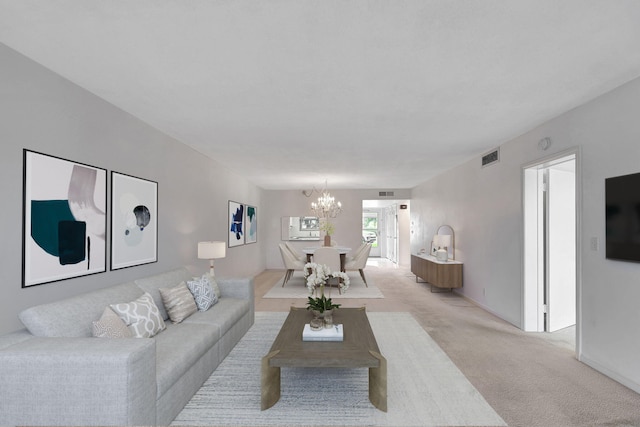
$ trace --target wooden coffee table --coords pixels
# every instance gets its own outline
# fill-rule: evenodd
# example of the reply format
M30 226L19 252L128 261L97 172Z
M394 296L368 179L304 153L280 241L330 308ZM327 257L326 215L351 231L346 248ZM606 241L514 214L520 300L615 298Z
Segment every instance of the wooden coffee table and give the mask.
M334 311L333 318L334 324L343 324L345 339L341 342L318 342L302 341L302 334L305 324L311 320L311 313L303 308L292 308L272 346L269 353L262 358L261 377L261 409L265 410L274 405L280 398L280 368L299 367L345 368L369 368L369 398L374 407L387 412L387 368L386 359L381 355L364 308L341 308Z

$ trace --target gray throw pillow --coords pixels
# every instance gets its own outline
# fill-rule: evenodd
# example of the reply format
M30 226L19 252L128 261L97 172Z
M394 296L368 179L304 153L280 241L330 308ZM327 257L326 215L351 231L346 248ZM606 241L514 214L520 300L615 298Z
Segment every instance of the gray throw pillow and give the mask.
M196 303L192 294L185 283L186 282L181 282L179 285L171 288L159 288L160 293L166 310L170 318L173 323L179 323L197 311Z
M204 276L187 282L188 288L194 298L199 311L206 311L218 301L218 298L210 282Z

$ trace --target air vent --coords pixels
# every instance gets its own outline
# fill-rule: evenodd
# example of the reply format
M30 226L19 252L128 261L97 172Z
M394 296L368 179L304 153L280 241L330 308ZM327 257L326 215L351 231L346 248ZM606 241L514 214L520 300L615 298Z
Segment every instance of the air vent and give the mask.
M499 162L499 148L483 155L482 158L482 167L485 167L493 164Z
M394 192L392 191L380 191L379 193L379 197L392 197L394 196Z

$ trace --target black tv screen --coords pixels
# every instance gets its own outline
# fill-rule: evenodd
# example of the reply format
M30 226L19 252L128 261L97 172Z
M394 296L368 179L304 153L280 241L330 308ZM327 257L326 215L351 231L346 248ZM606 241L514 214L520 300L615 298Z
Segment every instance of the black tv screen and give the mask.
M606 221L606 258L613 259L640 262L640 173L608 178L605 181Z

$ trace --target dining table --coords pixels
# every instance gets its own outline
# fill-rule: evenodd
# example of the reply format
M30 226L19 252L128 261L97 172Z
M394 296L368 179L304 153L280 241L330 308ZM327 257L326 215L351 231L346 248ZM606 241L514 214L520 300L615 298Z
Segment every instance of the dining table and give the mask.
M333 248L337 250L339 254L340 258L340 267L342 272L345 272L346 254L350 252L353 248L341 246L334 246ZM314 246L312 247L306 247L302 249L302 252L306 254L307 262L312 262L313 253L321 246Z

